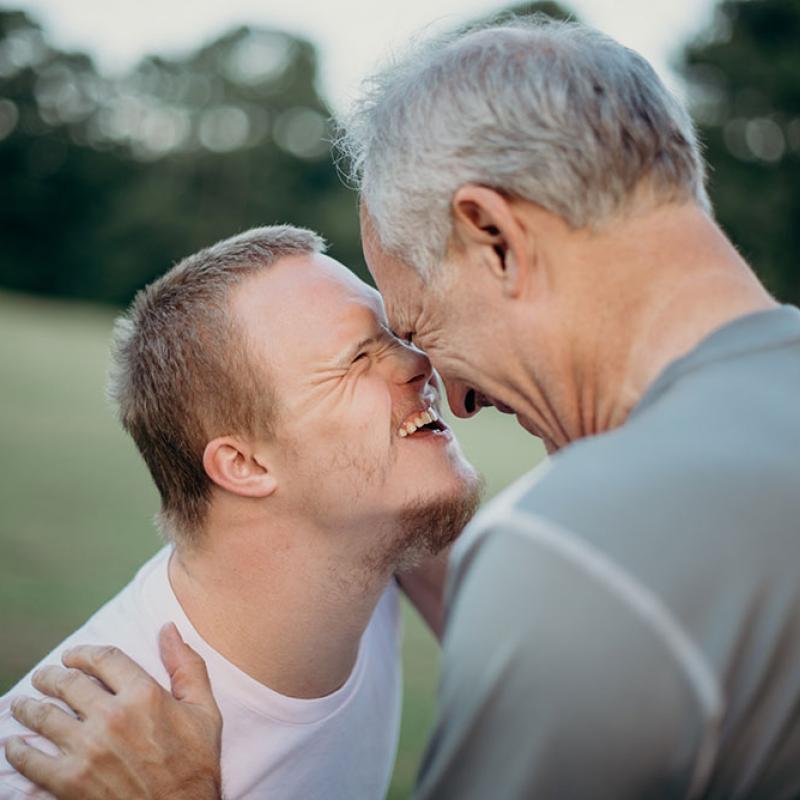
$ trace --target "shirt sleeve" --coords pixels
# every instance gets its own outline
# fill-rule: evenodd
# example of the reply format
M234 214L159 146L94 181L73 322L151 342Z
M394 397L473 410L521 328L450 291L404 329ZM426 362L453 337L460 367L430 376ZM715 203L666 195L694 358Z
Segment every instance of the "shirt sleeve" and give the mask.
M19 736L28 744L49 755L56 755L59 751L51 742L32 732L12 718L9 707L11 698L17 694L25 694L41 697L32 687L26 691L10 694L0 699L0 800L17 800L17 798L36 798L40 800L54 800L53 796L48 792L37 787L16 771L8 762L5 757L5 743L14 736ZM48 698L48 702L56 702Z
M416 795L419 800L510 798L618 800L692 796L708 734L706 718L690 676L664 635L619 592L583 564L544 544L521 525L490 525L459 558L450 577L448 618L443 649L443 668L436 725L423 762Z

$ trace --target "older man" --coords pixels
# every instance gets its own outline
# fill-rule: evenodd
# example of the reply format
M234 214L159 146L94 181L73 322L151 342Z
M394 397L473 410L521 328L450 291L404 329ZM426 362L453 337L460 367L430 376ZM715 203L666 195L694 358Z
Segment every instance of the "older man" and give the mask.
M786 798L800 796L800 412L800 311L774 302L711 218L698 146L688 116L642 58L602 35L578 25L533 22L475 31L422 46L376 77L349 122L345 142L360 184L365 251L396 333L424 347L446 380L450 405L462 417L492 404L516 417L555 454L545 469L527 477L486 509L458 545L452 562L439 717L420 777L420 798Z
M419 796L445 798L795 797L800 795L800 455L800 312L776 304L710 217L700 156L689 118L642 58L600 34L578 26L538 23L480 31L425 47L374 79L371 92L353 113L347 141L361 186L365 252L396 332L424 348L446 380L451 408L464 417L491 403L515 414L522 425L557 452L545 471L529 476L487 509L457 548L453 566L438 724L423 767Z
M9 715L10 698L34 688L59 691L79 716L23 699L21 709L42 722L41 733L54 739L65 755L34 738L26 747L45 747L42 764L57 764L75 783L76 798L105 791L103 776L69 757L72 743L96 746L104 734L91 721L116 695L169 708L175 701L141 670L129 681L118 666L132 666L116 649L105 650L95 666L103 687L77 672L59 673L54 666L67 649L78 647L63 663L80 665L80 645L101 643L122 649L168 689L172 673L174 693L193 706L192 741L172 740L147 723L127 731L144 744L159 741L169 749L167 769L189 794L209 780L219 784L217 712L213 700L181 684L181 672L203 671L170 627L164 634L165 667L159 663L158 631L169 620L205 661L222 720L222 785L226 799L267 796L348 800L385 797L394 762L400 713L399 622L394 572L399 571L422 607L435 614L434 582L436 563L429 560L458 534L475 508L477 480L446 425L438 421L437 397L429 361L420 351L396 339L387 328L380 296L341 265L320 253L322 241L311 232L283 226L253 230L191 256L142 293L116 331L116 357L112 388L123 422L146 461L162 497L161 527L173 543L144 566L131 584L51 654L40 668L0 701L0 742L26 732ZM31 786L0 759L0 798L28 796ZM129 770L118 793L133 799L145 793L141 776Z

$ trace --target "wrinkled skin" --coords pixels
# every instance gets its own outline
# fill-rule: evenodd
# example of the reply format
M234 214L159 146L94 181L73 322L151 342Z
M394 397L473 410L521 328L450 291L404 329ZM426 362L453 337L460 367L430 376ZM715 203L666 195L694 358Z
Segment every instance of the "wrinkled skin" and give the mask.
M117 648L84 646L68 651L63 658L66 669L47 667L37 671L33 685L45 694L62 700L80 715L78 719L50 703L20 697L11 708L16 719L35 732L47 737L61 749L59 757L46 755L16 738L6 744L6 758L18 771L62 800L117 800L170 798L174 800L202 800L221 797L220 757L222 718L214 701L203 660L182 642L174 626L165 626L160 639L161 655L171 679L171 695Z

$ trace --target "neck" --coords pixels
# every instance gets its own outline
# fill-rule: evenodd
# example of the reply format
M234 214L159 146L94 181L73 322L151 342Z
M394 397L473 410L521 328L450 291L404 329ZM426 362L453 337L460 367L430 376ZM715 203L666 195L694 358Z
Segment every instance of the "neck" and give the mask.
M390 575L373 573L363 567L349 568L329 552L319 533L299 530L299 525L283 525L252 520L224 524L217 508L205 532L203 545L190 551L177 549L169 564L169 577L177 598L196 630L216 651L259 682L284 695L301 698L323 697L344 685L355 664L361 637Z
M661 372L672 362L691 351L714 330L744 315L777 305L714 222L699 208L691 204L662 207L628 219L601 233L569 232L559 244L559 267L566 261L568 269L560 273L562 296L580 299L568 308L559 307L550 323L558 328L560 335L551 337L561 348L550 361L561 366L538 380L542 410L532 408L533 421L542 426L552 450L580 437L604 432L621 425Z

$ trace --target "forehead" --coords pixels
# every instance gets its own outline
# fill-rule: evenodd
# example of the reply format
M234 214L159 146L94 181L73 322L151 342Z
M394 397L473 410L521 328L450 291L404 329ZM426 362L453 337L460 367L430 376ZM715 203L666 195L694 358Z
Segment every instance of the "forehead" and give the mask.
M362 337L364 328L385 320L384 307L379 294L340 263L322 254L309 254L283 258L274 264L251 275L237 287L232 297L232 311L244 329L250 342L267 354L272 364L292 363L311 364L331 356L357 336Z
M383 298L389 323L399 333L410 327L420 315L425 294L425 285L418 272L400 258L386 251L381 244L370 215L362 204L361 215L362 239L364 252L370 272Z

